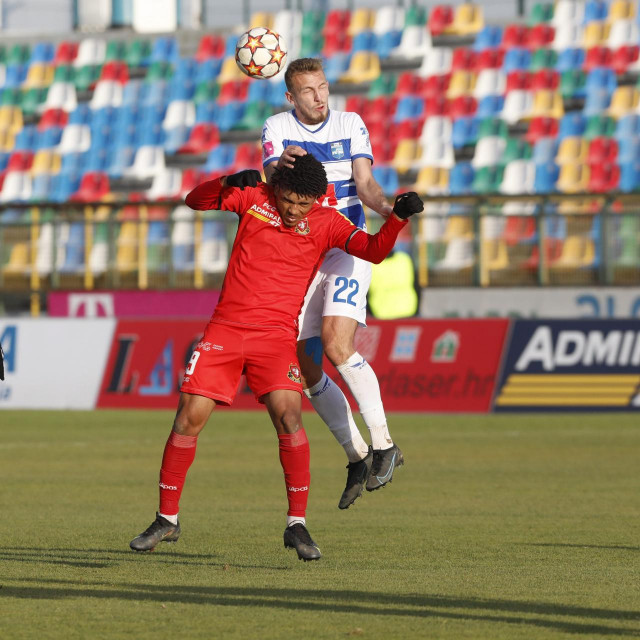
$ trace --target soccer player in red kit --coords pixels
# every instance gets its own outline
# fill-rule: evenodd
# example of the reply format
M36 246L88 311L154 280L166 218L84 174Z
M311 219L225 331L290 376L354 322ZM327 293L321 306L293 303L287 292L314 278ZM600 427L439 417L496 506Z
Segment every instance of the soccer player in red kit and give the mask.
M179 538L178 505L187 472L195 456L197 438L216 404L231 405L242 373L258 400L266 406L277 433L288 501L287 526L284 533L284 547L295 548L300 559L315 560L322 554L307 530L305 517L310 480L309 465L309 445L301 419L301 377L296 355L297 321L306 291L326 252L336 246L363 259L378 263L389 253L399 232L407 223L407 218L423 209L422 200L414 193L401 194L396 200L394 211L377 234L371 236L358 228L337 210L320 206L316 201L326 193L327 181L324 166L309 153L296 159L293 168L277 168L270 185L260 182L260 172L249 170L207 182L195 188L186 198L186 204L196 210L224 210L236 212L240 220L218 304L185 370L176 417L164 452L160 474L160 506L155 521L129 544L136 551L150 551L161 541L175 541Z

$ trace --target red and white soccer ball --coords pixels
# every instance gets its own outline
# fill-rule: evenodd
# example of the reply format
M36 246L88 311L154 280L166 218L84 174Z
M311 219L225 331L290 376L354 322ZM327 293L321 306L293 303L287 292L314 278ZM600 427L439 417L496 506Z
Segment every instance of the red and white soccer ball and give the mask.
M285 66L287 50L282 36L264 27L254 27L240 36L237 42L235 56L236 62L241 71L250 77L260 79L268 79L279 73Z

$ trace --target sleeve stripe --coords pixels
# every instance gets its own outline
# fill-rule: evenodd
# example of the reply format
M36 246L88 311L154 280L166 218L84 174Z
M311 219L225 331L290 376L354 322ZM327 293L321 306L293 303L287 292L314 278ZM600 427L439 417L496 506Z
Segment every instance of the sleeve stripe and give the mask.
M345 243L345 247L344 249L347 254L348 252L348 247L349 243L355 234L360 230L359 228L355 228Z

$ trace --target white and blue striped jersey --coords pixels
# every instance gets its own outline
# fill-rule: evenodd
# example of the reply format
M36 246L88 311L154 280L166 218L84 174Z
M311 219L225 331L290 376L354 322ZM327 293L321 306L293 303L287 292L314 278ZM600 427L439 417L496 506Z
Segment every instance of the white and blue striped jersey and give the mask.
M266 120L262 133L263 167L278 160L286 147L290 145L298 145L314 155L325 166L329 187L323 205L336 207L357 226L366 229L363 207L358 197L352 170L352 161L359 157L365 157L373 161L372 150L367 129L361 117L355 113L330 110L327 119L319 126L309 126L301 123L293 110L271 116Z

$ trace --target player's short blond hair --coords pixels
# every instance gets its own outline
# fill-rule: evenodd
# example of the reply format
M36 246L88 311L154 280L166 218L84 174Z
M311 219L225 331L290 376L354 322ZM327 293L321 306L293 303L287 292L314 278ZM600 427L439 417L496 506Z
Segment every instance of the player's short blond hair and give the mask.
M299 58L291 62L286 69L284 79L288 91L291 92L293 87L293 78L297 75L307 73L324 72L324 71L321 59L317 58Z

